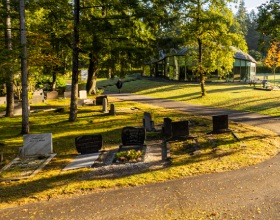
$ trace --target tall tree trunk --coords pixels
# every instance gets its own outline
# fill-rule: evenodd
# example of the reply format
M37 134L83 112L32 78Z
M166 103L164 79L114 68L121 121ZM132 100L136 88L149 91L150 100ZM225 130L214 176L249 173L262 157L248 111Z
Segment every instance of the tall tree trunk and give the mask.
M71 95L70 112L69 117L69 121L73 121L72 122L77 120L77 114L78 94L78 72L79 74L78 68L79 46L78 48L79 42L79 8L80 0L74 0L74 25L73 42L73 46L72 75Z
M6 105L6 112L5 116L7 117L11 117L14 116L14 83L13 85L14 78L14 74L11 66L9 69L8 75L9 73L9 77L6 83L7 92ZM6 0L6 9L7 13L6 22L6 31L7 49L10 51L12 51L12 37L11 26L10 7L10 0Z
M21 134L28 134L29 132L29 118L28 99L28 86L27 67L27 55L26 38L25 19L25 5L24 0L20 0L20 26L21 44L22 48L21 61L21 69L22 77L21 75L22 83L22 130Z
M206 96L205 83L205 75L203 70L202 57L202 43L201 39L198 39L199 50L198 55L199 56L198 59L199 63L198 61L198 70L200 79L201 93L202 96Z
M89 55L90 61L88 71L88 77L87 81L86 88L88 94L96 94L96 76L98 72L98 60L91 52Z
M55 91L56 87L57 77L57 73L55 72L53 72L52 83L52 91Z

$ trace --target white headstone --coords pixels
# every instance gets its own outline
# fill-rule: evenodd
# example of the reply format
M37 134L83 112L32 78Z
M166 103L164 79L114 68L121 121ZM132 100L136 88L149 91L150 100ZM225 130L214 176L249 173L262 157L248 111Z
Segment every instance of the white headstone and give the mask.
M79 98L82 99L87 99L87 91L85 90L80 90L79 93Z
M27 134L23 135L23 139L24 143L23 148L23 152L24 156L27 156L41 154L52 154L53 152L52 137L52 133L44 133L40 134Z
M6 104L6 97L0 97L0 104Z

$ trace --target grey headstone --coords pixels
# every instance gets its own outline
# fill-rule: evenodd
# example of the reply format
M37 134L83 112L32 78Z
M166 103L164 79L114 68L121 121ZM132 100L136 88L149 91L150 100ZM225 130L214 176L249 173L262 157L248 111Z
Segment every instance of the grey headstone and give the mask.
M6 97L0 97L0 104L6 104Z
M71 91L65 91L64 94L64 98L71 98Z
M150 113L148 112L144 112L143 126L144 126L147 131L153 131L154 129L154 121L152 121L152 117Z
M220 115L216 116L212 116L213 128L213 133L218 133L226 131L228 131L228 115Z
M87 91L85 90L80 90L79 93L79 98L82 99L87 99Z
M58 92L56 91L49 91L51 92L47 92L47 98L45 99L49 100L58 99Z
M189 125L188 121L180 121L176 122L172 122L171 124L172 128L172 138L176 138L185 137L189 136L189 129L188 125Z
M27 134L23 135L23 141L24 143L22 151L23 150L24 157L25 156L42 154L52 154L53 152L52 138L52 134L50 133L44 133L40 134Z
M104 98L103 101L103 105L102 103L103 109L102 107L102 112L107 113L108 113L108 102L107 98Z
M163 129L163 133L166 135L171 136L172 134L172 124L171 126L172 120L169 118L164 118Z
M112 104L110 106L109 114L112 115L116 115L115 106L116 105Z
M32 98L31 103L34 104L42 102L44 102L44 93L42 89L38 90L37 90L33 92L33 94Z

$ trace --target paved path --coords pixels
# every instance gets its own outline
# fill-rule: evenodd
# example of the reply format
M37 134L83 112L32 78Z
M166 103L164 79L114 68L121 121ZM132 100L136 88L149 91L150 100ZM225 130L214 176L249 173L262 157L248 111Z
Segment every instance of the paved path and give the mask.
M70 199L64 199L45 202L9 209L0 210L0 219L101 219L165 219L244 219L275 220L280 219L280 155L260 164L238 170L186 178L142 186L95 193ZM218 109L188 105L182 103L164 100L159 100L126 94L109 94L112 96L118 97L124 100L132 100L185 111L194 112L203 115L209 115L228 114L231 120L247 123L253 125L271 129L279 134L280 132L280 122L275 118L256 114L242 113L235 111L226 111Z

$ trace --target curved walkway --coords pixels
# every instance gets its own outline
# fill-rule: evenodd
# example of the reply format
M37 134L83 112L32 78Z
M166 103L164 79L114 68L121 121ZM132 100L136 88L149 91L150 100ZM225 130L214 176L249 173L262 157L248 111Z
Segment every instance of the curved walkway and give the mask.
M280 219L280 157L278 154L276 157L257 165L233 171L210 174L157 183L143 186L112 190L90 194L69 199L64 199L38 203L10 209L0 210L1 219L102 219L106 220L113 219L191 219L246 219L273 220ZM238 112L186 104L179 102L128 94L109 94L121 99L147 103L168 108L195 113L202 115L209 115L228 114L231 120L245 123L269 129L280 135L280 123L276 118L255 114Z

